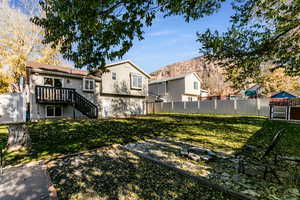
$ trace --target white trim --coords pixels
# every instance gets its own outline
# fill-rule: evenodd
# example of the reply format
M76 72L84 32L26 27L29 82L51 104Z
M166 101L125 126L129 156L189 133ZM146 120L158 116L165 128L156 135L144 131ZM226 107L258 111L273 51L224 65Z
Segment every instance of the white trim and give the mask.
M120 65L125 63L129 63L130 64L139 71L149 78L151 78L151 76L135 64L131 61L129 60L126 60L118 62L105 65L105 69L106 68L112 67L116 65Z
M61 72L56 72L49 70L33 69L29 67L30 68L32 72L44 75L45 74L47 76L52 76L52 75L56 77L58 76L66 78L70 78L81 79L85 77L89 77L93 79L94 79L99 82L100 80L101 82L101 78L97 77L98 76L88 75L80 75L67 73Z
M130 73L131 79L131 88L134 89L143 89L143 82L144 84L143 76L140 74L136 74L132 73L131 75ZM137 87L133 86L133 76L137 76L137 83ZM141 83L141 87L138 86L139 85L138 80L140 76L142 81Z
M50 87L54 87L54 79L58 79L61 80L62 84L62 87L64 87L64 78L57 77L47 76L43 76L43 84L44 86L48 86L49 85L45 85L45 78L49 78L53 80L53 86Z
M196 72L191 72L193 73L182 74L177 76L171 77L166 78L158 80L153 80L149 82L149 85L163 82L168 81L180 79L184 79L187 78L185 77L189 75L193 75L199 80L200 84L199 87L201 90L201 85L202 81L201 79Z
M45 108L45 118L50 118L63 117L64 116L63 107L64 106L58 105L46 105ZM54 111L54 116L48 116L47 112L47 108L50 107L55 107L53 108L58 107L62 108L61 109L61 115L59 116L55 116L55 108Z
M95 85L95 80L93 79L88 78L84 77L83 80L83 91L94 92L95 91L96 83ZM93 83L93 89L86 89L86 84L85 86L86 82L85 84L86 80L88 81L92 81Z

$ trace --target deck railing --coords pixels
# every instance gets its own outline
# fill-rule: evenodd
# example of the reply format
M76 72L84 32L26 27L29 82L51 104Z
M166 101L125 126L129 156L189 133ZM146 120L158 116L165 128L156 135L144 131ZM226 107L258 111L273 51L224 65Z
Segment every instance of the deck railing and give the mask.
M82 113L87 116L91 118L97 118L98 116L98 107L90 101L83 96L76 92L76 90L72 88L58 88L46 86L36 86L35 90L36 98L36 102L42 104L70 104L73 106Z
M72 103L74 100L74 95L75 89L69 88L59 88L44 86L36 86L36 90L35 95L36 93L36 99L37 103L46 103L53 104Z

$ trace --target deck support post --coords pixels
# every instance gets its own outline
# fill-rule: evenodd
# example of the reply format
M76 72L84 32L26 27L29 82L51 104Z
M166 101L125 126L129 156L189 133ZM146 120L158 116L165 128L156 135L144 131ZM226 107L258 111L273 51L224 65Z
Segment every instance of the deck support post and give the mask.
M75 121L76 116L75 111L75 103L72 104L73 110L73 118Z

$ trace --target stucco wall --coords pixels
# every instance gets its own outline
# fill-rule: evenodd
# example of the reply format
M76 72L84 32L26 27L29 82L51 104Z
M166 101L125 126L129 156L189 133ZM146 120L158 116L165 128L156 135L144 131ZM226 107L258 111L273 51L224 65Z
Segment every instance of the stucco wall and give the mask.
M158 96L156 95L165 96L166 94L166 89L165 82L159 82L161 83L157 83L151 84L149 86L149 96Z
M200 94L201 82L199 80L195 75L195 74L192 73L185 76L185 94L201 95ZM198 90L194 89L194 82L197 82L198 84Z
M127 94L134 95L147 96L148 92L148 77L147 77L133 66L129 63L124 63L122 64L113 66L106 68L110 71L105 73L102 76L102 91L103 93L116 94ZM131 88L131 76L132 74L141 75L143 78L143 85L141 90ZM112 80L112 73L115 72L116 74L116 80Z
M96 85L94 93L83 91L83 78L78 78L68 77L50 74L33 73L30 77L30 82L28 102L30 102L31 112L31 119L35 120L38 119L42 119L46 117L46 105L38 104L36 103L35 92L35 86L40 85L44 85L44 77L50 77L63 79L63 87L68 88L74 88L77 92L85 97L89 100L97 105L99 110L99 117L109 117L118 115L141 114L145 114L145 107L143 103L145 98L124 97L124 98L119 97L115 97L105 96L101 95L101 82L96 81ZM143 75L143 84L144 86L142 90L133 90L129 88L129 92L124 94L137 95L137 96L146 95L147 97L148 89L148 78L144 75L138 71L129 64L124 64L120 66L109 67L110 72L103 75L103 88L102 92L114 94L118 92L115 90L123 87L122 83L126 82L125 83L126 87L130 87L130 77L131 73ZM63 114L62 118L69 117L73 117L73 107L70 105L62 105ZM111 79L111 72L117 71L117 79L114 83ZM75 109L75 117L84 117L84 115ZM126 74L123 70L127 71Z
M122 116L137 115L146 114L145 99L143 98L139 98L119 97L112 97L102 96L96 101L98 101L99 115L99 117L109 117Z
M169 102L170 101L189 101L189 97L191 97L193 101L197 101L197 97L189 96L184 94L199 95L201 94L201 81L193 74L188 74L184 77L179 79L171 80L168 81L167 92L166 89L166 82L156 83L149 85L149 94L150 96L155 94L160 95ZM194 82L198 82L198 89L194 90Z
M31 119L38 119L45 118L46 116L45 110L47 105L43 105L39 104L36 103L35 92L35 86L39 85L43 86L44 84L44 77L48 77L59 78L63 80L63 87L68 88L72 88L76 89L77 92L95 104L96 98L95 96L100 95L100 82L96 82L95 92L94 93L88 92L83 91L83 79L81 78L64 77L62 76L54 75L42 74L34 73L30 75L29 99L31 111L30 116L31 114ZM73 107L69 105L65 105L64 107L63 105L63 113L64 113L63 117L73 117ZM80 112L76 110L76 116L81 117L85 116L84 115L80 113Z
M168 86L168 97L169 95L168 101L182 101L182 94L184 94L185 90L185 81L183 77L182 79L178 79L169 81Z

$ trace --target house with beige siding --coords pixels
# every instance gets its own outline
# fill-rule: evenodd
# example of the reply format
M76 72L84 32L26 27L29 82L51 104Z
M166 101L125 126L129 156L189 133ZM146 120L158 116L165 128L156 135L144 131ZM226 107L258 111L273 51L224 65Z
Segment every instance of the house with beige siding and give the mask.
M138 115L145 114L146 107L145 100L148 95L148 83L149 75L131 61L124 61L106 65L106 72L94 71L92 72L65 67L56 66L32 62L27 63L26 72L26 85L27 119L36 120L47 118L62 118L85 117L93 118L119 116Z
M203 97L208 96L208 92L205 90L201 89L202 84L202 80L200 78L197 74L198 73L192 72L194 73L190 73L173 77L163 79L159 80L153 80L149 82L149 97L150 101L153 100L161 100L169 102L174 101L196 101L200 98L198 97Z

